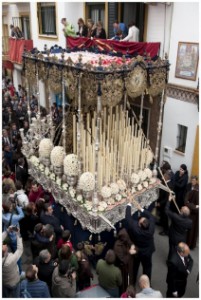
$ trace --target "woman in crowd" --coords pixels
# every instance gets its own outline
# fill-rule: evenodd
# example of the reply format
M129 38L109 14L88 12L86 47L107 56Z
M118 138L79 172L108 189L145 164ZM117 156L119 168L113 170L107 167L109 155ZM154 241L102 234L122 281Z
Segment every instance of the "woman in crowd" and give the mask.
M78 28L79 28L77 33L75 33L81 37L87 37L88 33L88 29L84 22L85 21L81 18L79 18L78 21Z
M104 27L103 29L103 25L101 21L98 21L96 24L96 29L93 31L92 36L93 37L102 39L106 39L106 33Z
M93 33L96 28L96 27L93 20L92 19L88 19L87 22L88 32L87 37L91 38Z

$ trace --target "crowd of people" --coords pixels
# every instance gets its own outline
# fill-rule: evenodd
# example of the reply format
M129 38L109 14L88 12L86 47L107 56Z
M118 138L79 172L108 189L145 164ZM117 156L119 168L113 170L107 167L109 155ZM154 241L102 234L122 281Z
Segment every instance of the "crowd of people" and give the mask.
M132 202L129 196L125 218L126 222L125 228L120 229L112 248L107 250L105 256L98 259L92 267L90 256L84 242L73 245L69 228L65 228L55 213L54 208L55 200L50 191L46 190L28 174L28 168L26 160L21 151L22 142L19 131L22 127L26 133L29 127L27 110L28 104L26 91L20 84L16 90L10 79L4 81L2 100L3 116L3 133L2 142L3 152L2 197L3 211L2 216L3 228L2 239L3 243L2 250L2 267L3 297L8 298L26 297L41 298L56 298L75 297L77 292L91 286L94 275L93 268L95 268L98 278L99 285L108 292L111 297L133 298L154 297L160 298L163 296L159 290L154 290L151 285L152 263L152 256L155 250L154 236L155 232L155 218L149 210L137 204L138 218L131 216L131 210ZM163 229L160 234L169 236L169 253L167 259L167 297L182 297L185 292L188 275L192 271L193 261L189 250L195 248L198 232L199 190L198 179L193 176L189 184L187 165L182 164L179 170L174 174L169 163L165 161L161 167L161 181L174 192L170 193L164 190L160 190L159 197L156 203L159 217L159 224ZM23 241L30 241L33 261L24 271L22 265ZM32 117L36 116L38 109L38 102L34 94L30 100L30 106ZM52 115L54 122L57 122L58 108L55 103L52 108ZM143 274L137 283L140 263L142 264ZM141 291L136 294L136 286L138 282ZM94 245L88 245L92 251Z
M66 37L71 36L75 37L76 36L92 38L96 38L105 39L107 38L106 32L101 21L99 21L95 23L92 19L88 19L85 25L83 18L79 18L77 23L78 25L78 32L70 22L68 22L66 18L62 18L61 23L62 23L64 27L63 28L64 36ZM114 34L111 38L111 39L120 41L139 42L139 30L136 26L135 22L133 21L128 24L128 29L125 24L116 20L113 24L113 34Z

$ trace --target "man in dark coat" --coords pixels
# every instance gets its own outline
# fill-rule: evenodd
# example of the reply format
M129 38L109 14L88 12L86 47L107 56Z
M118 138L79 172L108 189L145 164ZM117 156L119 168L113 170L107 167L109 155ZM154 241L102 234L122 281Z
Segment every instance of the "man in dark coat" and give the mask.
M191 181L192 182L187 185L187 188L185 200L185 204L190 210L190 217L192 221L192 227L187 236L187 243L190 248L190 249L194 249L196 247L196 243L198 235L199 223L199 188L198 179L196 176L192 176Z
M187 278L191 271L193 266L193 260L190 255L190 251L188 245L182 242L178 244L176 253L175 251L168 261L168 270L166 282L167 282L168 287L166 295L167 298L179 297L179 298L183 296L185 293L187 281Z
M176 195L176 201L180 209L184 204L184 200L186 189L188 182L188 173L187 166L184 164L183 163L180 167L180 169L175 173L174 178L174 191Z
M155 224L155 220L151 213L148 210L142 209L140 205L137 207L141 214L139 220L134 220L131 215L131 205L132 204L128 203L126 209L126 221L128 222L128 226L131 240L135 245L138 249L138 253L135 255L134 262L134 271L133 269L134 277L134 284L136 283L137 275L140 263L142 263L143 269L143 274L147 275L151 282L152 262L152 255L155 250L154 239Z
M168 257L169 259L171 255L174 251L175 253L175 248L178 244L180 242L186 242L187 232L187 231L191 229L192 225L192 221L189 217L190 213L190 210L185 206L182 207L179 214L171 211L169 205L170 207L170 201L173 199L174 195L170 195L169 197L169 201L167 203L165 208L165 212L170 219L171 219L171 223L169 231L169 253Z
M16 169L16 180L20 181L22 183L23 187L24 189L28 178L28 172L26 168L25 167L25 163L24 158L19 158L18 161L18 165Z

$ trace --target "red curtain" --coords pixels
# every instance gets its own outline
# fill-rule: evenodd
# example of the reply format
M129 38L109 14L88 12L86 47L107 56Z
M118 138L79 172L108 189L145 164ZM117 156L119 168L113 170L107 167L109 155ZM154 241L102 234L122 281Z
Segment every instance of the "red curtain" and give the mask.
M3 67L4 69L8 69L13 70L14 68L13 63L7 60L5 61L3 61Z
M25 47L27 51L29 51L33 49L33 40L25 40L9 39L9 58L13 63L17 63L21 64L22 62L22 55L24 51L24 49Z
M95 46L101 51L106 51L108 52L113 51L120 52L123 54L127 54L127 53L132 55L134 54L143 55L145 51L148 54L153 58L155 56L159 54L160 47L160 43L158 42L154 43L138 42L123 42L111 40L99 39L93 39L77 37L67 37L67 47L71 49L75 47L79 49L88 48L94 46Z

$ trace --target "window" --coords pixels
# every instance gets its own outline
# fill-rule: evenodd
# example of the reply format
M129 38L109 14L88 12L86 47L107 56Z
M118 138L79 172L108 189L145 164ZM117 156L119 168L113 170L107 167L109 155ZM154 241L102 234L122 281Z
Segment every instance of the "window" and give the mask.
M178 124L178 129L177 142L177 146L175 150L185 153L186 141L187 136L187 132L188 128L185 126Z
M93 3L89 2L85 4L88 6L89 10L88 9L89 13L88 18L91 18L94 22L95 23L99 21L102 21L103 25L105 21L105 4L99 3Z
M55 3L51 2L45 2L41 3L37 3L38 14L39 30L39 34L42 35L56 35L56 8Z

